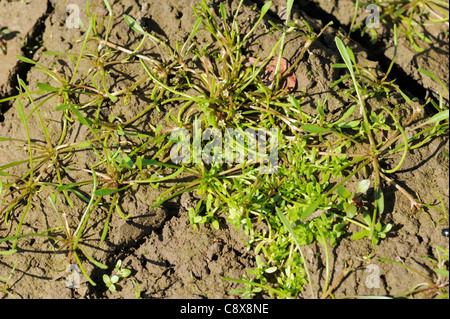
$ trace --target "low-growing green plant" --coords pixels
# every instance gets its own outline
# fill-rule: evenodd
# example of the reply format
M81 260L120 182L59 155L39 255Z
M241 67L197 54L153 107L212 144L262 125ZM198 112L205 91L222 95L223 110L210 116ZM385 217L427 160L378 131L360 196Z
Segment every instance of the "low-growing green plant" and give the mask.
M427 299L433 298L438 299L449 299L449 293L448 289L449 283L449 273L448 269L449 255L449 250L436 245L435 250L438 256L437 260L427 257L431 261L435 268L433 270L434 274L436 278L435 281L427 274L421 272L414 268L393 260L385 258L378 258L384 262L388 262L404 268L411 272L416 274L425 280L424 282L417 284L410 290L399 294L395 296L396 298L409 297L413 297L418 294L422 293L425 294Z
M334 66L348 68L349 74L334 84L352 80L346 96L356 102L330 123L325 111L327 98L317 101L317 114L308 114L301 106L301 97L291 95L281 84L284 77L295 70L312 44L329 25L315 35L307 23L287 20L281 27L272 22L273 32L280 32L280 37L268 57L255 57L256 63L248 63L246 46L272 5L270 1L262 6L260 16L245 34L237 20L244 1L239 2L236 11L230 15L223 2L214 8L203 0L193 7L197 20L186 42L174 46L145 30L133 17L124 14L123 19L141 39L134 50L110 42L113 14L110 4L104 0L109 13L104 33L97 32L97 16L91 14L87 3L89 22L79 55L52 51L43 53L69 58L73 68L72 76L67 78L50 68L23 57L18 58L47 76L53 83L37 83L38 90L32 93L21 79L21 92L0 102L15 100L19 116L27 134L27 139L1 138L2 142L18 143L26 146L29 158L1 166L2 217L6 221L12 213L20 217L15 236L0 239L0 243L12 241L12 248L0 254L15 254L18 239L31 236L44 237L68 247L69 259L74 255L83 273L93 285L78 255L80 251L93 265L106 269L83 248L89 222L95 214L103 223L99 241L106 241L113 212L123 219L131 217L120 209L120 195L143 186L165 188L152 206L156 207L185 192L197 191L199 202L188 210L189 220L195 229L206 222L218 230L223 220L248 234L247 246L255 255L256 266L241 278L223 278L246 286L232 291L248 298L263 293L282 298L296 298L301 295L328 298L339 282L332 282L331 247L337 245L350 223L361 229L352 235L353 240L367 238L376 246L393 226L380 224L379 217L384 211L382 180L394 185L410 199L412 208L421 208L421 204L389 177L402 166L409 151L424 145L433 138L448 133L448 112L443 105L442 93L439 102L426 101L436 107L437 114L421 124L415 123L423 106L415 107L411 118L403 124L387 106L367 114L366 99L396 90L404 97L410 107L418 104L407 97L393 81L386 81L393 64L383 79L378 79L358 64L352 51L337 37L336 44L344 63ZM278 162L269 175L261 173L266 164L257 150L238 163L192 161L193 147L208 145L200 136L189 143L183 139L188 132L193 136L200 123L200 129L213 128L223 133L227 127L235 129L244 137L243 141L232 141L237 151L251 150L252 131L263 130L277 141ZM60 223L40 232L21 234L22 226L33 199L46 191ZM128 102L138 88L142 88L149 101L147 106L129 119L111 116L106 121L100 116L103 103ZM114 92L108 87L111 65L130 63L139 60L142 71L138 79L123 89ZM303 247L318 242L324 249L325 271L318 283L313 283ZM39 110L50 99L56 101L55 112L60 112L63 131L57 142L53 141ZM298 35L306 42L294 62L284 73L279 72L287 35ZM166 123L155 126L149 124L150 133L138 133L133 129L150 111L160 112L165 105L174 105L166 115ZM122 268L120 259L111 276L104 274L103 279L109 290L114 291L119 280L130 276L130 270ZM37 117L45 138L45 144L32 141L27 126L32 114ZM73 143L66 143L67 131L70 126L86 128L92 138ZM74 209L73 195L84 205L79 217L61 213L62 198ZM85 167L71 167L66 160L83 152L95 154ZM186 144L191 155L186 162L173 162L171 149ZM278 55L275 77L269 84L262 75L270 61ZM398 153L402 154L399 163L394 168L384 167L383 160ZM150 57L139 52L149 40L159 53ZM206 47L193 41L203 33L215 40ZM74 172L87 174L89 178L69 183L64 181ZM92 68L85 75L78 72L79 66L88 60ZM360 181L355 191L346 188L345 182L356 178ZM17 176L7 170L29 165L24 174ZM33 106L33 112L26 116L21 103L25 100ZM288 18L294 1L288 0L287 13ZM88 44L93 40L100 45L93 49ZM135 283L136 297L140 296L139 284ZM366 196L372 185L374 198ZM211 154L218 157L221 153L211 148ZM429 71L421 70L425 74L437 80ZM361 179L361 172L373 174ZM44 99L36 105L37 98L45 95ZM180 183L172 182L183 177Z
M336 37L336 43L340 53L350 74L356 94L356 98L362 119L359 125L352 127L357 129L358 133L352 136L347 135L343 133L343 126L329 125L305 125L301 127L308 132L318 134L332 134L341 140L348 141L347 148L351 144L356 145L366 153L352 154L348 152L340 154L333 154L336 156L350 156L354 158L353 164L361 163L357 169L352 172L353 174L371 164L374 174L374 210L371 218L368 214L363 217L369 228L360 233L357 238L367 236L372 239L374 244L378 242L378 236L384 237L386 232L392 227L388 225L384 226L376 222L376 216L383 213L384 209L384 197L381 185L381 179L394 184L400 191L406 195L411 202L411 206L414 210L423 206L390 178L386 175L396 172L402 165L407 155L409 150L419 147L433 136L437 136L448 130L448 110L440 112L424 123L410 129L414 131L428 124L434 124L434 128L420 131L416 136L431 133L422 142L415 145L410 145L415 138L408 138L403 127L411 124L422 110L416 107L411 117L403 126L390 110L384 107L381 108L393 119L395 126L395 130L390 137L381 142L377 142L374 135L384 124L384 120L380 122L380 117L373 113L369 118L366 113L365 98L361 93L361 87L365 87L357 80L358 67L353 53L349 47L346 47L340 39ZM401 158L398 164L392 169L384 168L380 165L380 161L385 157L396 153L397 152L402 152ZM367 147L356 140L362 137L370 142ZM393 144L402 136L404 141L399 146L393 147ZM322 154L332 154L327 152ZM407 98L408 102L412 101Z
M16 258L9 274L8 277L5 277L0 275L0 282L3 282L4 286L0 289L0 293L1 292L15 299L19 299L18 298L11 290L11 286L10 283L9 283L15 271L17 264L18 259Z
M417 38L430 44L432 43L431 38L426 30L427 27L433 24L449 23L449 3L441 0L411 0L387 1L377 0L369 3L361 2L358 0L355 5L355 12L349 32L353 32L357 29L361 29L361 34L364 34L370 30L370 34L374 43L377 41L377 34L375 30L368 25L363 27L359 26L354 26L354 22L358 11L358 7L364 7L368 5L376 5L379 9L380 14L379 18L380 22L389 27L398 27L401 32L408 38L415 51L422 52L425 50L417 43Z
M111 292L115 292L116 290L116 284L122 279L129 277L132 271L126 268L122 268L122 261L119 259L116 264L114 270L115 273L111 276L104 274L102 278L107 287Z
M6 56L7 52L6 40L3 39L3 36L12 32L7 28L2 28L0 31L0 48L4 55L5 54Z

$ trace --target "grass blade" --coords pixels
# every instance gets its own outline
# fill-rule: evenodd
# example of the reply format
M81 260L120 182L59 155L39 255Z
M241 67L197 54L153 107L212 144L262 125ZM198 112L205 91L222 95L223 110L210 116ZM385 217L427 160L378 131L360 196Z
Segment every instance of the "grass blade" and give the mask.
M439 83L443 87L447 94L449 94L449 92L446 86L438 77L429 71L424 69L418 69L418 71L430 77Z

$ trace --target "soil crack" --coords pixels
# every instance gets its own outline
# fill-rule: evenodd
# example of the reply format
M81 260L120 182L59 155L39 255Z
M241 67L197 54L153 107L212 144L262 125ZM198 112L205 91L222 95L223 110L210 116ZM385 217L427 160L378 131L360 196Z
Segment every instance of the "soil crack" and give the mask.
M23 56L27 58L32 59L37 51L39 51L42 47L42 41L45 30L45 23L47 19L54 10L54 8L50 0L48 0L46 10L41 17L39 17L33 27L31 28L26 37L26 41L21 48ZM33 65L22 61L18 60L16 65L9 76L9 80L6 86L12 89L8 92L4 92L5 97L17 95L19 92L18 87L19 85L18 78L22 79L28 85L27 75ZM7 112L12 107L13 103L11 102L0 103L0 122L4 122L3 114ZM5 98L0 95L0 99Z

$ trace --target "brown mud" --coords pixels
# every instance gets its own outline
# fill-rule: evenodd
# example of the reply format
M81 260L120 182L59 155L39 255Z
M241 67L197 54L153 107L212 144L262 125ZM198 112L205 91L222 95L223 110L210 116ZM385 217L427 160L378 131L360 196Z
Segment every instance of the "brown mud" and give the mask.
M19 253L7 256L0 255L0 276L7 277L12 273L7 292L2 290L3 284L0 280L0 298L136 298L136 287L131 279L122 280L113 294L103 285L102 276L111 272L117 260L122 259L122 265L132 271L130 278L139 283L141 298L240 298L229 291L243 286L224 280L220 277L239 278L255 265L254 255L247 247L245 234L223 220L218 231L206 223L194 230L188 219L188 209L195 204L195 196L189 193L175 198L155 209L149 205L163 190L141 187L134 192L120 198L122 211L131 217L125 220L113 214L107 240L103 243L98 242L107 208L90 221L88 232L92 242L88 250L99 261L110 267L105 271L85 261L85 269L98 286L92 287L82 275L80 288L70 289L66 287L67 249L56 250L50 241L29 237L18 242ZM412 211L410 201L392 185L384 184L386 208L381 218L382 224L391 223L393 228L378 246L373 246L368 239L353 241L349 238L354 229L349 228L347 233L331 251L331 282L340 279L333 294L337 297L375 295L392 296L409 290L424 281L422 277L396 264L380 262L376 257L387 258L411 267L436 280L430 258L437 258L436 246L448 248L450 241L440 233L447 225L439 211L433 209ZM0 28L7 27L13 32L7 39L7 54L0 53L0 98L16 94L17 76L22 77L33 91L37 82L52 83L50 78L16 59L15 55L25 55L70 77L73 71L64 58L41 54L45 51L78 52L84 37L80 29L67 27L67 6L72 3L81 7L81 19L86 25L88 20L83 11L87 2L83 0L44 1L14 1L0 0ZM332 64L341 60L333 41L339 27L348 31L353 9L351 0L337 1L296 1L292 18L302 18L309 22L316 33L331 19L335 22L311 48L296 70L297 86L293 95L307 93L301 104L306 109L314 109L317 98L324 99L331 84L345 74L345 70L332 68ZM134 17L143 27L171 43L184 43L196 21L192 9L193 1L141 1L110 1L115 15L110 41L126 47L135 47L141 39L120 17L124 14ZM437 203L441 195L447 212L449 205L449 162L443 151L449 152L449 142L446 136L433 140L424 147L410 152L403 166L395 175L395 181L423 203ZM420 67L432 71L448 88L448 25L446 29L430 30L436 41L420 54L414 51L404 37L399 40L399 58L391 75L406 92L423 100L440 89L439 84L417 71ZM358 38L346 43L352 47L359 61L363 61L381 75L386 71L394 50L389 41L389 31L379 30L381 39L376 51L366 38ZM32 203L21 232L34 232L49 228L55 218L45 194L38 194ZM281 23L278 13L283 6L283 1L275 1L248 50L249 56L266 58L278 39L276 34L263 34L268 20ZM27 138L13 104L3 103L0 137ZM111 82L106 85L112 90L119 90L144 75L139 63L124 66L118 65L111 70ZM127 105L121 101L112 107L106 106L102 111L105 118L114 115L132 118L149 103L140 93L132 96ZM312 244L305 251L315 286L323 285L325 266L323 246ZM61 124L50 100L42 105L41 111L53 139L59 139ZM13 143L0 144L0 166L28 156L27 152ZM262 1L245 1L240 20L243 29L257 19ZM159 112L152 112L136 124L136 131L147 132L150 124L156 125L164 121L168 106ZM339 94L330 94L326 111L330 117L338 115L347 102ZM91 0L91 10L98 15L99 32L106 23L107 11L101 0ZM284 56L292 61L303 45L301 38L289 37ZM67 212L70 224L75 227L85 205L74 197L75 207ZM0 238L14 235L17 215L12 214L8 224L0 224ZM96 162L95 154L87 152L82 158L75 157L70 167L88 167L85 163ZM393 94L388 100L368 100L368 107L375 109L382 104L397 105L402 98ZM88 139L90 132L74 127L69 130L69 142ZM45 140L39 123L29 121L30 134L37 141ZM81 171L71 175L67 183L90 176ZM412 111L405 104L397 112L407 117ZM91 65L82 62L77 72L87 73ZM212 39L200 34L196 41L207 43ZM236 9L237 1L226 1L227 8ZM343 277L339 277L348 266L354 270ZM361 21L368 15L363 10L357 18ZM356 180L346 186L350 189L356 185ZM144 48L150 55L156 49Z

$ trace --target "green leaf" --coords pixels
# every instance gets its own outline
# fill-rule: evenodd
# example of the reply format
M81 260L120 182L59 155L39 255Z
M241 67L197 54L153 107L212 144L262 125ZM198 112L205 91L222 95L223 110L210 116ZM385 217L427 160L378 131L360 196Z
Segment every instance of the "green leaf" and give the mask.
M300 219L304 220L308 218L310 216L316 211L322 200L322 198L320 198L314 202L304 211L303 212L300 218Z
M265 270L266 273L274 273L278 268L274 266L275 267L270 267Z
M105 5L107 8L110 14L112 14L112 10L110 5L108 1L109 0L104 0Z
M353 104L344 114L339 120L333 123L333 125L335 125L341 122L347 118L352 114L356 107L356 104Z
M90 120L84 117L81 113L74 105L70 104L69 103L69 107L72 112L77 116L78 120L81 124L89 126L93 124L94 123Z
M393 225L389 223L388 224L382 227L381 232L386 233L390 231L392 229Z
M228 292L231 294L240 294L244 292L246 291L243 289L232 289Z
M111 283L115 284L116 283L119 281L120 277L116 274L112 276L111 279Z
M105 89L106 93L106 94L108 97L112 102L116 102L118 99L118 97L112 95L106 90Z
M449 277L449 271L447 270L442 269L438 268L434 270L436 271L435 272L440 275L442 275L446 277Z
M352 121L343 123L335 124L336 127L337 125L337 127L346 129L347 128L353 128L359 126L360 122L360 120L356 120Z
M222 18L222 19L224 22L227 21L227 15L225 5L224 7L223 2L221 2L220 5L220 10Z
M353 72L353 68L351 62L350 57L346 48L341 39L337 37L335 37L335 39L336 45L347 67L350 71L352 74Z
M351 78L351 76L352 75L349 74L345 75L331 84L330 89L337 85L338 84L349 78Z
M94 194L94 195L99 196L106 196L114 193L119 192L125 189L126 188L121 188L123 189L100 189L95 191Z
M55 108L56 111L62 111L66 110L70 108L70 104L65 104L61 105Z
M262 268L266 265L262 262L262 261L260 256L258 255L255 256L255 262L256 260L257 267Z
M119 276L123 278L127 278L131 273L131 270L127 269L122 269L121 271L120 269Z
M131 28L137 32L141 33L142 34L146 34L146 33L141 26L137 23L135 19L125 14L123 15L124 19Z
M125 153L122 153L122 156L123 160L128 167L129 168L131 169L132 168L136 165L135 164L131 158Z
M36 83L37 87L43 90L53 92L58 92L59 90L60 89L51 86L51 85L44 83Z
M148 166L164 166L164 163L154 160L148 159L143 158L145 159L142 159L142 164Z
M442 111L436 114L426 122L426 124L430 124L432 123L441 121L449 118L449 110L444 110L446 111Z
M63 52L55 51L44 51L43 54L46 55L70 55L75 56L78 54L72 53Z
M111 281L109 276L106 274L103 275L103 280L104 282L107 286L108 288L111 284Z
M384 195L382 190L380 186L379 185L375 191L375 201L376 201L379 214L382 214L384 211Z
M19 117L23 125L27 131L28 133L27 119L24 113L23 107L20 101L18 99L17 102L17 106Z
M309 124L304 124L306 125L302 125L301 128L304 131L310 133L317 133L317 134L321 133L325 133L330 132L330 129L322 127L317 125Z
M213 195L210 193L209 193L206 200L206 209L209 213L211 210L211 206L213 198Z
M353 194L344 187L342 186L340 187L336 190L339 196L345 199L349 199L352 195Z
M346 64L344 63L335 63L331 65L333 66L331 67L338 68L347 68Z
M0 255L11 255L17 252L17 249L9 249L11 250L4 251L0 251Z
M36 64L38 63L28 58L21 56L17 56L19 55L15 56L17 59L23 62L35 65Z
M369 179L365 179L361 181L360 181L358 185L356 193L357 192L359 194L365 194L369 188L370 186L370 181Z
M375 226L375 230L378 232L380 232L382 228L382 226L380 222L378 222Z
M371 225L372 221L371 216L369 214L365 213L363 213L363 218L367 225Z
M246 40L253 32L259 24L263 18L264 16L270 8L272 4L272 1L269 1L262 7L260 16L259 17L255 24L254 22L252 29L244 36L242 42L243 44ZM270 20L269 22L271 22Z
M436 81L441 84L441 85L447 93L448 94L449 92L446 86L438 77L429 71L428 71L424 69L418 69L418 71L430 77Z
M193 220L194 223L200 223L202 220L203 219L202 216L195 216Z
M353 240L358 240L363 238L369 235L370 232L368 230L364 230L364 231L359 232L352 235L351 238Z
M356 205L352 203L353 204L349 204L345 207L345 211L347 215L347 217L352 218L357 214L357 209Z

